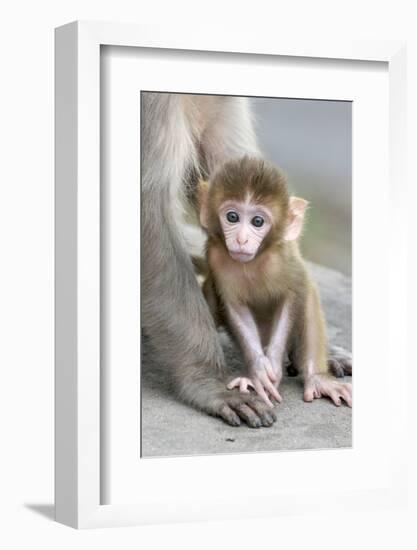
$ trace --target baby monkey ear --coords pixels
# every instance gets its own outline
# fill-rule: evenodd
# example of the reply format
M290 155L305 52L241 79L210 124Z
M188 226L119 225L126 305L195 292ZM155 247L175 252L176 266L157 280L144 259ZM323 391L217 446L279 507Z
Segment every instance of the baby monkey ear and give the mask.
M289 202L289 207L288 222L284 237L285 240L290 241L297 239L300 235L302 230L305 212L309 202L301 198L291 196Z
M197 191L197 199L199 212L200 222L201 226L205 229L209 228L208 227L208 223L209 213L208 203L209 183L201 179L198 184Z

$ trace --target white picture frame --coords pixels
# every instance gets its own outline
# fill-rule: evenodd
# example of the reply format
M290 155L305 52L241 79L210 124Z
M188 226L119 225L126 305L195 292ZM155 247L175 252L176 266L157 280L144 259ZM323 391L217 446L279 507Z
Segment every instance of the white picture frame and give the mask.
M167 28L153 28L122 24L77 22L56 29L56 422L56 520L77 528L110 526L216 517L238 517L246 511L234 503L234 513L226 514L221 501L208 501L192 514L174 500L176 495L167 496L163 507L152 505L150 493L148 507L131 504L101 504L100 490L100 468L102 448L100 444L100 153L100 46L106 45L300 57L381 61L388 63L389 79L389 117L390 197L395 205L390 223L390 254L395 270L390 275L393 281L405 281L405 250L394 247L391 243L406 242L406 229L400 197L405 185L403 170L405 143L405 45L400 42L377 41L344 43L301 42L290 43L266 36L251 36L219 30L214 37L209 29L181 34ZM391 505L404 499L406 482L403 466L405 459L404 442L405 404L395 409L387 426L395 446L389 456L386 482L383 488L365 490L352 494L341 491L336 497L332 494L332 506L338 501L342 506L355 508L373 505ZM317 494L307 492L286 494L285 500L268 507L268 514L303 512L325 508L329 501L324 492L318 500ZM405 394L405 331L400 322L390 324L390 339L388 353L395 353L397 368L397 397ZM387 313L391 319L405 319L406 293L389 294Z

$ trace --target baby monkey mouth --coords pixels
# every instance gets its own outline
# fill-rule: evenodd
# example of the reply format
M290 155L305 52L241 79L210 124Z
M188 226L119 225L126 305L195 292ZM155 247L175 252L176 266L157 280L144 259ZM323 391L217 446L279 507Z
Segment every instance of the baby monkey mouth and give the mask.
M232 259L236 261L244 263L248 262L252 260L255 254L242 251L229 251L229 253Z

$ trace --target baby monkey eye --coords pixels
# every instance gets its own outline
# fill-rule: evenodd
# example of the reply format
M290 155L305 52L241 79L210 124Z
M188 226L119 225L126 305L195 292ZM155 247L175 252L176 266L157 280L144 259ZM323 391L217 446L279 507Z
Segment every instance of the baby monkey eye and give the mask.
M264 218L263 218L260 216L255 216L251 221L252 225L253 225L258 228L263 226L264 222Z
M228 211L226 215L227 220L231 223L236 223L239 221L239 217L237 213L234 211Z

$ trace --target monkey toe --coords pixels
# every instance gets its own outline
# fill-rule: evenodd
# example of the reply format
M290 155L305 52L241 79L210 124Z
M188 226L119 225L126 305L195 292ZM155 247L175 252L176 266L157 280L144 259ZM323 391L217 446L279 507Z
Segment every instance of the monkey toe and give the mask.
M307 402L311 402L313 401L315 397L314 392L314 388L310 387L304 389L304 401Z
M329 352L330 356L328 361L329 369L336 377L352 376L352 358L351 353L347 351L343 348L339 346L331 346ZM337 363L337 372L331 368L333 363Z
M250 428L252 428L257 429L262 427L262 423L260 419L258 419L254 421L248 421L247 423Z
M341 364L345 375L351 376L352 374L352 360L348 358L345 358L340 361Z
M252 393L248 394L244 393L242 394L235 390L228 390L225 400L218 410L218 415L231 426L237 426L241 425L242 421L252 428L269 427L276 421L276 415L260 398Z
M274 424L275 420L273 416L267 412L265 412L262 416L261 420L262 422L262 426L265 427L270 427Z
M223 404L220 408L219 412L219 416L227 423L232 426L237 427L235 426L240 426L241 422L239 417L227 404Z
M248 406L244 402L236 406L236 410L239 416L246 422L248 426L253 428L257 428L261 427L262 423L260 419L254 411Z
M262 402L256 399L254 399L251 405L256 412L259 417L263 427L268 427L272 426L277 419L275 412Z

